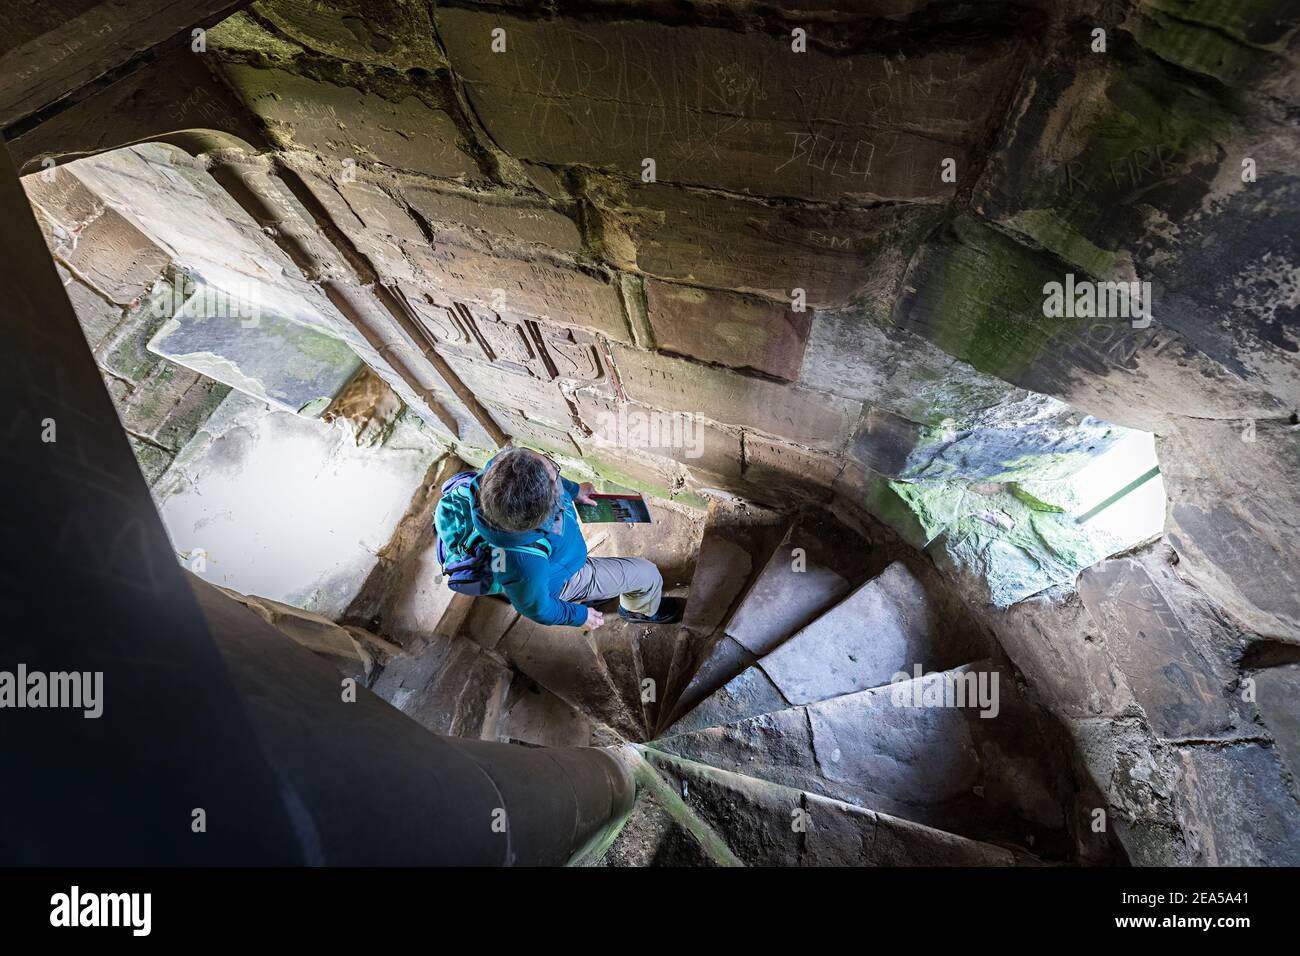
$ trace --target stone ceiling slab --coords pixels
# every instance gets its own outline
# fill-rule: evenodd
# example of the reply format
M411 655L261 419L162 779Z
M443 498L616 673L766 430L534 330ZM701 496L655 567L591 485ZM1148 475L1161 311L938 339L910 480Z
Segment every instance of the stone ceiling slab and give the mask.
M414 86L395 99L352 86L320 81L282 69L269 69L227 62L222 71L250 109L264 121L281 147L306 149L335 162L376 163L442 177L463 177L478 174L478 166L462 146L456 125L446 112L423 101Z
M659 348L738 368L750 368L787 380L794 380L798 375L811 320L811 311L796 312L787 306L767 300L667 283L649 279L645 285L649 319Z
M655 158L659 181L708 185L736 191L820 199L854 197L936 201L952 196L955 186L940 179L941 160L954 157L960 168L969 165L1021 68L1014 40L992 36L955 48L938 45L897 55L832 56L815 48L793 53L789 36L698 27L690 30L644 21L609 23L561 19L525 20L492 12L442 7L435 19L452 65L465 80L471 102L493 139L511 155L541 163L607 166L639 178L644 157ZM492 52L493 28L506 30L506 51Z

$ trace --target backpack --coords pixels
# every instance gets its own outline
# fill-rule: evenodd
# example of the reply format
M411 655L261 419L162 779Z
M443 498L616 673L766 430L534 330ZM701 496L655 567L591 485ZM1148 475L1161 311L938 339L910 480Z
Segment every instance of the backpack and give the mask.
M442 485L441 496L435 511L436 555L449 589L468 596L481 596L499 593L502 588L493 575L492 558L494 549L474 527L472 517L474 498L473 482L477 475L473 470L454 475ZM535 544L501 547L506 550L533 554L550 559L551 545L543 536Z

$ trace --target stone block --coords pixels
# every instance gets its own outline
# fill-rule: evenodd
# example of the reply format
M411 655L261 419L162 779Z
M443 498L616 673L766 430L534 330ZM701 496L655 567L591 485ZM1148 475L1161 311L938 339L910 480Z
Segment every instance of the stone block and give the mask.
M142 474L148 484L153 485L166 471L174 459L174 454L155 445L144 442L132 436L127 436Z
M423 6L404 3L399 0L337 0L328 4L291 0L280 0L259 6L258 15L274 26L277 32L308 48L343 60L404 71L413 69L431 70L444 63L433 29L428 10ZM242 34L226 35L223 23L217 43L223 48L246 40Z
M844 309L818 310L814 316L798 379L803 385L853 398L924 424L937 424L946 418L961 418L975 409L994 404L1015 390L1004 381L980 372L949 355L924 338L890 323L894 296L892 288L887 292L887 303L875 310L854 305Z
M59 275L90 349L96 351L107 342L122 321L124 313L122 308L111 303L76 279L60 264L56 262Z
M525 678L513 680L497 728L498 739L552 747L586 747L591 745L593 728L590 720L564 700Z
M830 521L806 516L798 521L773 553L727 626L726 632L752 654L762 657L835 604L864 576L864 558L826 534Z
M398 186L403 197L415 211L431 223L440 239L454 241L458 234L464 244L472 235L495 246L502 243L521 249L531 246L542 246L570 254L582 251L582 239L576 223L567 216L543 203L515 198L508 195L483 192L476 193L434 189L409 181Z
M940 180L941 160L955 157L959 171L971 167L988 125L1020 71L1014 39L1004 34L945 41L929 33L925 44L889 54L834 55L811 45L807 53L791 53L789 36L701 26L690 29L644 20L519 19L500 12L441 7L435 19L453 67L464 78L471 104L496 143L514 157L545 163L614 167L639 177L644 157L655 158L659 180L834 201L845 197L937 200L951 195L956 187ZM506 27L509 47L505 55L491 53L493 27Z
M1212 737L1231 732L1237 722L1229 695L1238 675L1200 650L1196 640L1142 565L1132 559L1116 558L1091 567L1080 575L1077 586L1084 604L1105 635L1108 650L1144 711L1156 736L1167 738Z
M419 266L421 280L444 299L463 302L505 313L550 321L555 324L590 329L620 341L630 341L617 288L605 280L576 269L563 267L538 259L527 260L448 243L434 250L407 245L407 250Z
M730 771L760 778L782 786L802 787L818 776L809 722L800 708L769 712L750 720L739 720L664 740L664 748L682 756Z
M644 733L639 704L633 712L626 707L619 689L614 686L600 653L594 633L564 626L545 626L521 617L496 647L518 670L586 714L597 715L602 721L634 739Z
M368 238L367 233L377 232L399 241L421 243L428 239L411 216L383 187L383 183L376 177L359 174L351 182L336 171L332 177L334 187L353 215L336 222L343 231L364 247ZM349 221L355 219L356 225Z
M805 704L888 684L897 672L910 673L914 664L921 664L927 672L969 661L951 659L964 656L961 648L944 648L945 634L918 580L900 563L895 563L761 659L759 665L789 702Z
M1133 696L1123 673L1116 665L1101 627L1079 600L1063 600L1060 593L1049 591L1031 597L1002 611L990 608L982 612L986 626L995 631L1002 646L1028 680L1057 713L1076 721L1102 716L1113 717L1133 708Z
M370 229L339 190L348 184L336 183L329 172L339 173L337 165L326 161L312 162L299 155L285 154L285 160L316 200L320 202L329 218L366 258L381 277L394 282L411 281L415 278L414 270L404 257L398 238L408 236L421 243L426 239L409 217L400 208L381 209L383 202L376 194L371 196L374 206L369 213L371 222L383 222L381 227ZM293 217L282 220L278 227L326 263L336 259L338 253L328 246L314 223L308 224L306 213L303 218ZM287 190L274 188L279 178L267 176L259 186L272 192L280 192L287 205L296 205L296 201L289 199ZM354 308L364 312L374 298L367 295L351 295L349 299ZM358 191L349 198L363 195Z
M487 650L493 650L519 617L518 613L508 601L501 598L475 599L453 598L453 601L464 601L469 602L462 620L455 630L456 635L472 640Z
M342 165L345 160L361 163L374 163L444 177L473 176L479 167L463 147L454 121L443 109L428 104L414 85L380 93L310 78L280 69L225 63L221 68L235 90L252 111L263 120L281 146L303 148Z
M151 299L134 308L127 310L124 318L114 333L101 348L101 364L116 377L131 383L139 383L148 379L156 370L161 362L159 356L147 347L150 340L165 323L167 300L165 291L162 296Z
M877 262L914 246L937 219L936 211L928 207L890 205L861 208L781 205L658 184L638 184L610 197L596 197L606 219L606 244L612 251L627 250L619 264L657 278L710 287L758 294L789 305L796 288L804 290L807 308L836 308L872 285Z
M114 208L108 205L77 177L65 170L55 170L54 178L47 180L40 175L27 177L23 182L29 198L41 213L38 217L53 255L109 300L120 306L129 306L143 298L170 263L170 256Z
M572 198L565 184L563 174L558 170L542 165L531 163L524 161L522 165L529 180L541 191L553 199L569 202Z
M1252 742L1223 747L1196 745L1179 748L1178 757L1184 776L1192 792L1191 811L1183 826L1194 834L1193 843L1198 844L1204 855L1200 862L1213 866L1295 866L1300 864L1300 816L1295 793L1276 750Z
M291 412L318 416L363 365L343 341L269 312L252 320L211 315L187 304L150 339L149 350L187 368Z
M1280 755L1294 779L1300 780L1300 712L1295 705L1300 699L1300 664L1294 663L1265 669L1255 674L1257 701L1261 717L1273 736Z
M736 478L740 473L741 449L740 438L698 416L679 412L665 412L633 402L619 402L596 395L584 388L574 395L581 421L591 430L594 441L632 455L645 454L676 461L694 471L698 470L716 476Z
M1022 387L1054 395L1064 394L1086 373L1105 375L1113 365L1093 343L1103 333L1123 339L1137 334L1148 338L1152 331L1132 329L1125 319L1045 318L1043 286L1050 281L1062 282L1069 267L1050 255L1032 250L969 217L960 217L928 238L909 277L908 286L894 314L897 324L983 372Z
M873 407L865 415L854 436L850 449L850 455L871 472L895 479L908 473L909 457L928 430L914 421L892 413L887 410ZM1014 460L1009 457L1002 460Z
M682 493L685 477L681 466L669 459L643 454L632 453L619 446L605 445L574 433L574 437L583 451L583 459L596 471L598 491L611 492L640 491L655 497L673 499Z
M501 712L513 673L499 661L484 653L478 653L473 659L462 690L458 696L456 713L450 728L450 735L470 739L496 739Z
M532 419L522 412L493 405L487 405L488 410L494 421L509 435L515 439L517 444L521 444L570 457L581 458L581 450L568 433L562 430L548 426L546 423Z
M761 299L651 280L645 282L648 315L656 344L661 349L736 368L749 368L787 380L794 380L798 375L810 325L811 311L795 312L785 305Z
M199 376L167 414L153 434L156 441L170 449L177 451L183 448L206 420L229 394L230 388L224 384Z
M828 498L835 480L843 467L843 461L828 455L814 453L805 449L779 442L773 442L756 435L747 433L744 440L744 480L756 488L756 494L761 495L766 491L769 496L779 489L790 489L815 498Z
M820 702L806 708L821 774L833 781L909 806L933 806L968 796L981 780L980 758L970 733L966 714L958 708L895 706L891 700L891 688L887 687ZM942 675L931 675L922 681L941 681Z
M436 637L412 655L399 658L385 667L373 687L374 692L434 733L449 734L455 719L460 696L474 671L474 665L481 652L472 642Z
M710 726L714 723L703 711L698 719L691 712L715 692L755 663L756 657L741 644L723 633L700 655L700 662L675 704L668 720L660 722L670 725L672 734Z
M645 750L645 759L665 777L674 791L687 794L683 799L687 806L717 833L726 835L726 846L747 866L787 866L797 864L802 837L791 825L793 812L801 807L800 792L745 775L716 768L653 750Z
M957 866L980 867L1015 865L1015 856L1008 850L992 844L963 838L954 834L883 814L876 814L877 824L870 857L874 866Z
M1274 421L1244 422L1237 420L1199 421L1183 418L1160 441L1158 449L1170 504L1166 535L1180 557L1179 571L1224 607L1249 630L1296 639L1300 634L1300 589L1295 588L1296 568L1300 566L1300 492L1294 479L1296 435L1286 417L1279 416Z
M793 386L746 376L670 356L615 347L613 354L629 398L646 405L703 415L723 423L744 426L811 447L832 450L841 446L856 420L859 408L855 402Z
M1149 405L1181 416L1232 417L1243 413L1210 410L1225 399L1222 379L1261 385L1293 409L1300 389L1292 356L1298 346L1293 332L1277 319L1289 306L1285 263L1294 263L1295 216L1288 177L1262 174L1288 165L1290 145L1263 132L1266 123L1241 106L1244 89L1259 94L1292 80L1284 64L1261 53L1285 34L1287 20L1238 4L1198 11L1197 17L1177 18L1168 3L1146 3L1122 25L1138 43L1123 57L1048 57L1019 108L1017 120L994 148L973 199L974 208L1001 227L1020 232L1061 258L1070 270L1103 279L1134 277L1152 283L1154 327L1145 335L1104 335L1096 323L1088 330L1091 346L1136 375L1110 377L1098 397L1115 394L1117 407ZM1243 184L1241 160L1248 154L1261 172L1256 183ZM1167 222L1167 242L1148 241L1156 220ZM1215 77L1209 84L1192 81L1192 72ZM1248 31L1240 25L1247 10L1254 22ZM1095 412L1117 419L1093 400ZM1245 403L1238 383L1235 407Z
M467 359L461 354L439 348L440 352L460 379L480 398L516 412L527 409L529 418L566 429L573 424L572 408L557 383L543 381L526 375L495 368L486 362Z
M687 734L692 731L706 731L710 728L724 728L758 715L772 715L787 709L790 705L775 684L762 669L754 664L733 677L672 726L672 733ZM797 713L799 727L806 728L806 722L801 712ZM716 653L709 661L717 661ZM724 637L724 643L731 640Z
M118 405L119 416L125 429L136 434L151 437L181 400L189 389L199 381L199 376L184 367L167 362L159 362L146 378L136 383ZM172 447L173 452L180 447Z
M752 573L755 558L737 541L717 536L707 537L701 542L696 571L691 581L690 598L683 617L683 625L709 634L722 624L733 603Z
M349 632L327 617L285 603L262 597L242 594L222 587L222 592L244 605L297 643L319 654L356 663L362 658L356 644Z

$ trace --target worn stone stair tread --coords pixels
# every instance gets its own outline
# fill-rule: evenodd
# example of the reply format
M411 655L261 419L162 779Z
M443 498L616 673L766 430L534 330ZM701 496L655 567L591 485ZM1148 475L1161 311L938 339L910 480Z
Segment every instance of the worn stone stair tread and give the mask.
M645 759L671 783L692 811L726 839L728 846L747 865L771 866L812 865L873 866L938 865L961 866L1009 866L1030 861L1030 857L1007 849L806 790L645 748Z
M895 562L723 686L672 727L678 733L732 722L793 705L810 703L886 684L900 671L909 672L918 663L926 672L945 669L984 656L988 648L971 629L944 625L919 579L901 562Z
M699 657L699 663L681 694L676 698L668 720L660 720L660 728L668 727L743 669L734 665L744 662L744 666L766 654L834 604L857 583L866 578L871 561L868 547L850 530L823 513L811 512L799 516L773 551L731 615L721 635L716 635L708 651Z
M1034 725L1007 676L987 660L914 679L748 717L731 724L701 729L653 741L652 748L734 772L744 773L967 835L1021 841L1059 834L1065 825L1049 771L1043 769L1033 750ZM913 692L923 694L951 678L980 673L999 673L999 718L981 718L974 710L943 706L912 706ZM903 705L892 702L896 691Z
M746 502L726 502L715 500L710 502L683 620L673 636L668 667L662 667L647 653L648 672L658 683L657 700L649 712L655 723L669 712L696 669L701 658L753 582L767 558L788 531L792 518L788 515Z
M662 626L639 625L623 620L614 612L602 627L587 636L593 638L599 656L613 686L618 690L623 708L635 725L635 731L629 734L623 725L624 737L640 742L651 736L646 696L643 692L644 668L640 650L641 642L653 633L669 629Z
M760 667L756 658L730 638L725 636L699 672L702 685L724 678L727 673L739 672L663 732L660 737L674 736L736 722L747 717L783 710L792 705Z
M450 728L451 735L467 738L492 740L496 738L504 701L512 678L511 670L488 654L480 652L472 662L457 700L455 712Z
M636 686L636 672L618 674L618 684L601 651L601 641L616 642L620 637L600 633L616 626L612 623L593 632L585 632L571 627L547 626L520 616L497 645L497 651L520 671L574 707L594 721L606 724L628 739L641 739L645 733L644 717L638 700L628 699ZM630 688L622 685L629 681L633 683Z
M545 746L592 746L594 728L590 719L568 703L523 675L516 675L507 692L496 728L496 739Z
M489 693L498 686L500 676L506 669L500 662L490 658L472 642L437 635L406 656L395 659L377 677L370 689L435 733L479 737L489 710Z
M835 603L863 576L867 562L863 556L848 554L838 547L838 540L848 531L820 514L800 516L774 551L726 626L725 633L755 655L761 657Z
M449 630L445 631L471 640L488 650L494 650L520 615L506 599L495 597L485 597L471 598L459 594L456 601L468 604Z

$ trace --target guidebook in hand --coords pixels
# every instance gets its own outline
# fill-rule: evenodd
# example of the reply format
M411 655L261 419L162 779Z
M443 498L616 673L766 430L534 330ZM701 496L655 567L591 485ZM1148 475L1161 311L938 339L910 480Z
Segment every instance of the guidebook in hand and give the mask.
M574 503L582 523L651 523L652 519L646 503L641 495L629 494L592 494L593 504Z

